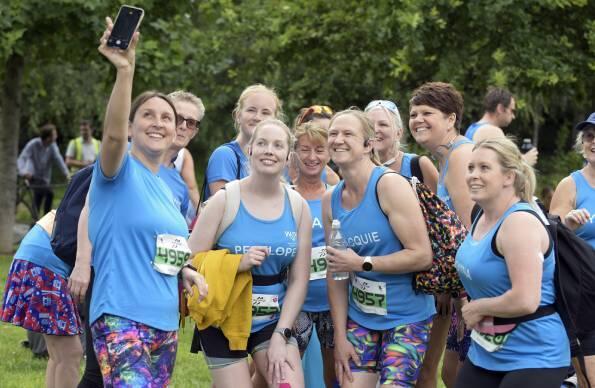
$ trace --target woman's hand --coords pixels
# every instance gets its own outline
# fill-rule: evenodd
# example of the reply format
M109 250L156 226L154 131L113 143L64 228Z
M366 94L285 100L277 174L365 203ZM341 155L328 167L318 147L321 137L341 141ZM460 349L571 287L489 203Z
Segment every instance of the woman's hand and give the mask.
M270 386L276 386L287 378L286 377L285 368L288 367L295 371L295 366L290 364L287 354L287 344L285 339L279 333L273 333L272 337L271 337L269 346L267 350L267 358L268 362L267 369L267 381Z
M588 210L584 208L580 209L575 209L566 214L564 218L564 223L569 229L574 230L587 223L591 222L591 216Z
M80 303L84 302L86 293L89 285L90 280L90 276L91 270L90 265L84 264L75 265L73 270L68 279L68 285L69 291L71 295L75 302Z
M334 359L335 357L335 372L340 386L342 386L345 378L347 378L349 382L354 382L350 368L349 361L351 359L356 365L360 365L360 360L352 344L345 337L338 339L335 336Z
M479 312L480 300L473 300L472 302L466 303L462 306L462 316L467 327L467 328L471 329L475 327L485 316Z
M242 255L238 268L238 272L243 272L251 270L252 267L262 265L268 254L268 248L264 246L251 246L245 254Z
M182 283L184 288L190 297L194 294L193 287L195 285L199 293L198 298L199 303L207 296L208 292L208 286L205 279L202 275L191 268L185 267L181 269Z
M106 28L100 40L100 45L97 50L102 54L118 69L130 69L134 68L135 58L135 49L139 39L139 32L136 30L126 51L116 47L108 47L107 42L113 28L113 23L110 17L106 17Z
M345 250L340 250L327 246L327 268L331 273L340 272L345 272L360 271L363 261L362 257L356 254L353 250L349 248Z

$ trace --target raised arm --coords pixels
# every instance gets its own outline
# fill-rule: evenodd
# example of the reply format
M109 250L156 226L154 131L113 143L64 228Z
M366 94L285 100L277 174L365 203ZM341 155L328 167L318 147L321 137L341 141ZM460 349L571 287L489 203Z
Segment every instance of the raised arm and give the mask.
M100 40L99 52L107 58L116 68L116 79L106 110L102 142L102 151L99 156L102 172L107 177L112 177L116 175L122 163L127 149L129 117L131 105L133 80L135 64L135 50L139 37L138 30L134 35L129 47L126 51L116 48L108 47L107 42L114 24L110 18L106 18L106 28Z

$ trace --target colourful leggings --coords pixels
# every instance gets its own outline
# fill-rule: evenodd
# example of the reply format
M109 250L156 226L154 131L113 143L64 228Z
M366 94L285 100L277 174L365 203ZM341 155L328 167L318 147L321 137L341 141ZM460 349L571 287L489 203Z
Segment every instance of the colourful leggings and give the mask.
M174 367L177 348L177 331L162 331L134 321L120 317L104 314L90 326L93 339L93 345L101 371L105 387L164 387L169 386Z
M361 365L356 365L350 360L350 369L354 372L380 373L380 384L394 385L406 387L414 387L416 383L426 350L432 323L432 317L423 321L401 325L389 330L372 330L361 326L349 319L347 325L347 338L354 347L356 352L360 358Z

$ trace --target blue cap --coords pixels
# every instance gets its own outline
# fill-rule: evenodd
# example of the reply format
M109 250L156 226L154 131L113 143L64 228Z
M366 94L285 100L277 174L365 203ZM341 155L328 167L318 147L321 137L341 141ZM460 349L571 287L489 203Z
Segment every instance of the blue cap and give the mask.
M580 131L584 129L588 126L595 126L595 112L592 112L586 119L586 120L579 123L575 126L575 130Z

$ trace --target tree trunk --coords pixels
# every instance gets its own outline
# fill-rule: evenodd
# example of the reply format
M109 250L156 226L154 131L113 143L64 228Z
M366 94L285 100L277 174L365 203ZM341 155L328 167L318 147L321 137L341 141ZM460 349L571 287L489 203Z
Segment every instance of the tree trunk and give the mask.
M22 55L14 53L6 60L4 72L5 78L2 83L2 90L0 98L0 105L1 109L0 116L0 212L1 216L0 225L0 253L11 253L13 249L13 229L15 221L16 189L17 181L16 166L20 120L21 98L21 84L24 67L24 59Z

